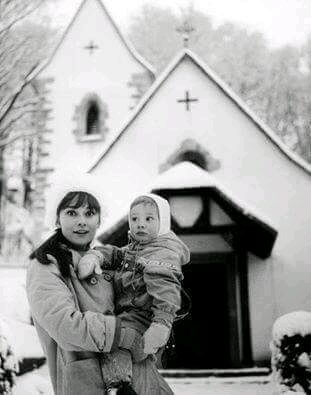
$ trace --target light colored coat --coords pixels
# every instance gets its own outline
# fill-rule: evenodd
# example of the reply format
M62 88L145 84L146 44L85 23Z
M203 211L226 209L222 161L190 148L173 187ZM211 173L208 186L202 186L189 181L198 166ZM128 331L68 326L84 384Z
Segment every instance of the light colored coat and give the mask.
M107 270L101 275L95 275L84 281L78 279L75 272L71 266L71 277L68 281L62 277L56 264L44 265L34 260L29 263L27 274L26 289L34 322L45 354L47 358L52 385L56 395L100 395L105 393L105 383L103 382L100 364L105 353L113 350L117 342L116 328L118 320L113 316L103 315L113 311L113 304L112 273ZM166 382L157 370L154 360L150 357L139 363L133 364L133 388L139 395L172 395L173 393Z
M104 386L98 357L104 352L110 352L113 347L117 322L116 318L111 315L106 315L102 313L113 312L113 292L109 272L105 272L101 275L95 275L90 279L83 281L78 280L72 266L70 279L63 279L56 264L44 265L34 260L29 263L27 274L26 288L31 311L41 344L46 355L54 391L58 395L98 395L104 393Z

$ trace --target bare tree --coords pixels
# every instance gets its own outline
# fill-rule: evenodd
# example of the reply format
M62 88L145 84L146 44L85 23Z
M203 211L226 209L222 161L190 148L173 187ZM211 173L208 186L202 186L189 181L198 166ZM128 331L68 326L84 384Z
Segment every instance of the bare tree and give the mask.
M31 14L37 9L44 4L46 0L0 0L0 203L3 191L4 183L4 166L3 162L5 149L12 143L28 134L35 132L35 128L30 128L32 118L35 116L36 108L39 101L35 90L30 85L43 54L42 49L45 43L46 34L41 34L46 31L46 27L41 27L32 22L30 18ZM0 218L1 235L3 234L2 223L2 218Z
M21 23L28 16L40 5L40 0L32 0L26 2L22 0L0 0L0 149L10 142L10 135L16 124L27 114L32 111L35 103L34 97L24 94L25 89L31 81L34 72L40 60L33 56L33 48L28 34L23 34L19 31Z

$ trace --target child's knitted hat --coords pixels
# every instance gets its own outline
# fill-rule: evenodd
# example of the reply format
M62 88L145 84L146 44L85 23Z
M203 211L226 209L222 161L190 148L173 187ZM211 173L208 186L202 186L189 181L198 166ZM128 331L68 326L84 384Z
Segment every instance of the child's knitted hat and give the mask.
M159 216L159 221L160 225L159 229L158 236L168 233L170 230L171 223L170 222L171 217L170 212L170 207L168 201L158 195L151 193L148 193L141 195L134 199L131 205L131 207L133 207L133 203L137 200L141 198L146 197L152 200L156 206L158 210ZM130 217L130 212L129 215Z

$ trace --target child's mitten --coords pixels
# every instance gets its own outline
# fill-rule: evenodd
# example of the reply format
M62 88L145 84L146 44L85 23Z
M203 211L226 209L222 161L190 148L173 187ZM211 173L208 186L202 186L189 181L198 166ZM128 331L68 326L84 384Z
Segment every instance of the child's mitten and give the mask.
M80 260L77 265L77 268L78 278L82 280L88 277L94 273L97 274L101 274L102 272L101 265L103 261L103 258L102 253L96 250L89 250Z
M123 348L129 350L131 353L134 362L140 362L149 356L145 352L144 354L143 345L143 341L142 337L140 333L134 329L125 327L122 327L121 332L120 339L118 344L119 348Z
M170 331L170 327L169 329L166 325L160 324L162 323L153 322L143 335L144 345L144 352L147 354L155 354L158 350L159 348L164 346L167 342L169 337Z

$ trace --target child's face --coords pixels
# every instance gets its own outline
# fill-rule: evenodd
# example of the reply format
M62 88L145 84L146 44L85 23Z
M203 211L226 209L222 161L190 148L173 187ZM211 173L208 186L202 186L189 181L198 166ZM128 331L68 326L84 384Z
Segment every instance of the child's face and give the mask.
M59 217L57 221L61 228L63 234L66 239L72 243L79 246L84 246L91 242L94 239L96 231L99 225L99 214L90 209L87 204L80 207L74 208L69 206L60 211Z
M130 230L136 240L140 242L147 242L158 235L160 224L157 207L151 203L140 203L131 208L130 214L130 220L129 222Z

